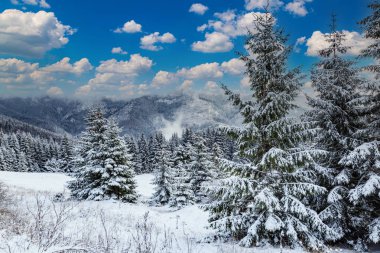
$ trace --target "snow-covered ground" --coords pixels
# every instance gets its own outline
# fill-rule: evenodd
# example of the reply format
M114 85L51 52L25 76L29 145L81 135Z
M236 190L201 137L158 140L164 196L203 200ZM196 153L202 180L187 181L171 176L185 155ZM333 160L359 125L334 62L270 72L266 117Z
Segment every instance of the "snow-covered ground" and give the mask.
M65 186L70 177L64 174L52 173L27 173L5 172L0 171L0 178L9 188L10 193L18 200L18 205L23 209L28 210L25 215L29 220L31 228L35 228L36 223L46 231L50 231L60 209L65 216L65 223L60 224L60 229L56 241L38 238L28 231L20 235L16 233L12 235L7 231L0 229L0 252L17 252L21 253L48 252L62 252L58 250L73 248L80 249L94 247L87 252L108 252L112 253L133 252L156 253L249 253L280 252L280 249L270 248L241 248L233 244L219 243L210 244L198 242L213 232L207 228L208 214L196 206L190 206L177 211L167 207L156 207L148 205L148 200L155 189L151 183L153 178L149 173L135 177L138 185L137 190L140 195L138 203L130 204L111 201L96 202L92 201L72 202L68 201L58 202L48 202L48 197L60 192L68 192ZM49 221L35 221L38 210L48 213L45 217L50 217ZM302 252L302 250L283 249L282 252ZM148 219L144 222L144 214ZM342 252L340 249L333 252ZM47 233L47 238L51 234Z

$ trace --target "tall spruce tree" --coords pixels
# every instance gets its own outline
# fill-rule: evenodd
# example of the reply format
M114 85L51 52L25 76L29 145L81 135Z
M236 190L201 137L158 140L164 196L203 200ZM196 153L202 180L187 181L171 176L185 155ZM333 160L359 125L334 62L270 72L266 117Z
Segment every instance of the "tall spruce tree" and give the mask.
M243 101L239 95L231 92L227 87L223 87L233 104L239 108L244 120L244 127L240 129L229 129L230 134L236 137L240 150L240 162L224 161L221 166L229 175L227 179L222 179L215 185L209 188L209 195L214 200L204 207L210 211L210 224L219 232L215 235L219 238L239 240L242 246L249 246L270 244L275 245L287 245L293 247L299 246L317 250L324 248L324 238L335 239L336 235L332 229L322 222L310 201L316 195L324 193L326 189L315 184L315 175L309 167L314 164L313 157L319 155L319 151L306 149L298 144L312 134L313 130L308 130L306 125L288 116L289 112L296 107L293 103L300 86L300 77L298 69L287 71L286 62L291 48L285 45L286 38L281 31L275 28L275 19L270 13L256 16L256 34L249 33L245 44L249 54L240 58L245 62L246 72L250 81L250 88L252 92L252 100Z
M213 178L216 178L215 173L215 165L212 160L210 150L207 148L205 139L198 135L194 137L194 143L191 149L192 153L190 155L191 162L189 167L190 169L190 182L192 190L194 194L194 202L200 202L205 199L206 193L203 188L205 183L211 182Z
M360 251L366 251L369 244L375 243L376 244L380 243L380 89L379 85L380 69L379 65L369 65L364 68L365 71L369 71L375 73L375 81L366 80L355 90L361 94L353 103L357 111L359 119L359 123L353 134L352 138L357 140L357 145L350 148L349 152L344 154L339 163L348 173L349 177L346 192L346 200L349 204L348 210L348 224L350 224L347 239L354 241L354 249ZM373 12L371 15L359 23L363 25L365 32L365 37L373 40L372 44L362 51L361 57L371 57L376 63L380 58L380 3L376 1L369 5Z
M153 168L155 177L153 183L155 186L155 191L152 197L153 202L159 205L164 205L168 203L170 199L172 190L171 184L174 183L171 181L172 175L173 159L172 154L168 148L166 143L163 143L158 150L156 148L156 153L155 160Z
M316 92L316 97L308 97L308 104L313 108L306 115L308 120L316 124L320 130L316 139L315 138L317 147L327 152L325 158L321 160L318 169L322 177L321 182L329 191L322 206L324 208L320 213L321 218L338 232L341 238L348 241L359 237L359 231L356 223L353 219L356 212L347 197L351 187L357 179L358 175L355 170L350 169L346 161L341 160L362 143L355 135L355 132L362 127L360 116L360 110L356 104L360 100L360 96L359 92L364 83L363 79L359 76L359 69L353 65L356 63L344 56L348 49L344 44L345 36L343 32L337 31L335 15L332 19L331 31L324 36L328 46L319 52L321 59L315 66L311 74L312 86Z
M106 138L107 122L104 116L102 109L98 107L90 110L86 119L87 128L81 137L77 161L75 162L78 168L75 168L75 180L70 182L69 186L72 196L77 199L98 200L102 200L104 196L104 192L102 190L102 168L106 159L105 146Z
M115 199L127 202L134 202L137 200L136 185L134 178L133 163L130 161L131 157L124 141L120 136L121 131L116 122L112 120L108 124L106 133L105 150L105 155L107 158L105 162L104 170L102 175L103 187L105 198Z

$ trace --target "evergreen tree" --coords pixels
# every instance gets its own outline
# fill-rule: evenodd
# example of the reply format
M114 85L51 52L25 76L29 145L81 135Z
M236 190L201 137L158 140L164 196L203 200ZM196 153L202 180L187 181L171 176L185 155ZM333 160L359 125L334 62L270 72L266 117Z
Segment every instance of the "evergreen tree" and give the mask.
M325 193L325 188L316 185L314 174L309 167L314 164L313 157L319 155L318 151L304 148L301 144L314 130L308 130L308 126L288 116L289 111L297 107L293 103L300 86L299 69L288 71L285 66L290 50L286 45L286 37L274 27L275 21L274 17L268 13L256 17L257 34L249 33L246 44L249 55L240 57L245 63L253 99L249 101L243 101L238 94L233 93L225 86L226 93L233 104L239 108L244 120L244 129L229 129L230 134L236 137L240 151L240 158L238 162L224 161L222 167L229 174L228 178L220 180L219 183L209 188L209 195L213 201L205 207L210 213L211 226L218 230L217 237L226 239L233 238L239 240L241 245L247 246L271 244L276 245L288 245L292 247L300 246L313 250L319 250L324 248L324 239L336 239L336 233L322 222L310 201L314 195Z
M359 70L354 67L354 62L343 57L348 48L343 45L345 38L343 32L336 31L336 23L334 15L331 27L331 32L325 36L328 47L320 51L321 60L316 65L312 71L311 79L313 88L316 90L316 97L308 97L308 103L313 109L306 113L307 119L317 125L320 130L316 139L315 138L317 147L327 152L325 158L321 160L318 169L322 179L320 182L328 189L328 193L327 197L322 205L323 209L319 215L322 219L339 233L340 237L346 239L357 237L357 228L351 217L355 212L347 197L348 192L352 185L356 173L343 164L342 158L347 156L354 149L360 145L360 140L354 136L357 129L361 128L360 116L360 112L355 103L360 100L359 90L363 85L363 80L359 75Z
M75 171L75 180L70 182L69 186L72 196L77 199L98 200L102 200L104 197L102 174L106 159L108 158L105 151L106 133L107 127L103 112L101 108L96 108L90 110L86 120L87 124L86 131L81 135L80 146L78 152L79 157L76 163L79 167Z
M191 151L190 156L191 161L190 166L190 180L191 186L194 196L194 202L200 202L207 196L203 188L203 184L209 182L214 178L215 178L214 165L212 161L210 152L206 145L206 141L200 136L196 136L194 139L194 143L187 151Z
M155 177L153 183L155 186L155 191L152 198L153 202L160 205L164 205L168 203L170 199L171 193L171 185L172 181L171 180L172 176L171 174L173 165L172 156L171 152L167 149L166 145L162 145L159 151L158 149L156 154L157 154L154 166L154 173Z
M114 121L110 121L107 128L105 146L105 156L107 157L104 168L102 179L104 181L103 186L104 195L108 198L120 200L127 202L135 202L137 199L137 195L135 190L136 186L136 182L134 180L133 164L130 160L130 156L124 141L120 136L121 130Z
M144 134L141 134L140 138L137 143L137 148L136 167L136 172L140 174L143 173L147 173L149 168L148 167L148 147Z
M191 160L188 152L189 144L180 144L176 149L174 156L174 162L173 160L174 165L170 173L171 175L170 182L172 186L171 197L170 195L169 205L173 207L181 208L189 204L194 204L194 193L192 190L192 186L190 182L190 164Z

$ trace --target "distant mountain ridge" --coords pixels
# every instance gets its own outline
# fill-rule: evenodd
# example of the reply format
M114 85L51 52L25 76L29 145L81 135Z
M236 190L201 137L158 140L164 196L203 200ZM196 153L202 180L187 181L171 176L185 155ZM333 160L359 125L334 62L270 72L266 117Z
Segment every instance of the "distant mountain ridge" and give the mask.
M143 133L147 135L159 130L168 135L172 132L176 132L185 127L189 127L201 129L221 124L234 125L240 125L240 116L235 108L230 105L225 96L221 95L197 94L175 94L163 96L144 96L128 100L117 100L103 99L90 104L75 100L63 98L51 97L29 98L0 98L0 114L43 129L60 134L78 135L84 130L85 124L85 115L92 104L100 104L105 108L106 116L114 119L118 122L124 133L135 136Z

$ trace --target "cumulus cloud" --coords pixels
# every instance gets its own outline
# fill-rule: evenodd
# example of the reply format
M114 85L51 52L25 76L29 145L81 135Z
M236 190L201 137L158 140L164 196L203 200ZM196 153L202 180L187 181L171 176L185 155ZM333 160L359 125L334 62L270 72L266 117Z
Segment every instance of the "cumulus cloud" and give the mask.
M142 28L142 25L135 22L134 20L127 21L129 22L124 23L123 27L115 29L114 32L117 33L136 33L141 32Z
M172 73L165 71L159 71L155 76L152 81L152 85L155 87L159 87L174 83L177 79L176 75L173 73Z
M184 80L181 85L180 88L180 89L184 91L189 90L192 86L193 85L193 81L191 80Z
M50 8L50 5L45 1L47 0L11 0L11 3L15 5L23 4L28 5L38 6L42 8Z
M197 14L202 15L208 10L208 7L202 4L198 3L193 3L195 4L192 4L189 10L189 12L192 12Z
M197 27L197 31L201 32L208 31L212 32L206 32L204 41L198 41L193 43L192 46L193 51L198 51L208 53L221 52L225 52L229 51L233 48L233 44L230 40L238 36L246 35L249 29L253 33L257 32L256 31L255 21L258 16L267 15L263 13L257 12L251 12L239 15L236 14L235 10L230 10L220 13L215 13L214 15L217 19L209 20L208 23Z
M220 68L219 64L215 62L211 63L207 63L201 64L191 68L184 68L180 69L177 73L180 77L183 77L187 79L215 79L223 77L223 73Z
M205 36L205 40L203 41L198 41L193 43L192 46L192 50L195 51L207 53L223 52L227 52L231 50L234 46L229 37L226 35L222 33L218 32L214 32L212 33L206 33Z
M344 46L350 47L347 52L349 54L355 56L359 55L361 51L370 45L372 41L367 39L362 35L357 32L353 31L352 32L344 30L342 34L345 34L345 40L343 43ZM326 40L325 36L329 33L324 34L319 31L315 31L312 35L307 41L306 44L308 48L306 54L310 56L318 56L320 50L325 49L330 44Z
M59 96L64 94L63 90L61 88L54 86L52 87L51 87L47 90L47 94L53 96Z
M93 67L87 58L83 58L80 60L71 64L70 63L70 59L69 57L65 57L60 61L51 65L49 65L40 69L40 71L48 72L52 73L55 72L72 73L78 75L79 75L92 69Z
M294 47L294 51L298 53L300 52L300 50L299 46L305 44L306 42L306 37L304 36L302 37L301 37L297 39L295 44Z
M155 32L151 34L145 36L140 39L140 48L152 51L158 51L163 49L162 46L158 46L155 44L160 43L173 43L177 40L176 39L173 34L172 34L168 32L161 35L160 34L159 32Z
M238 58L234 58L230 60L223 62L221 65L223 71L229 74L236 75L240 75L244 73L245 69L245 63L241 60Z
M111 53L114 54L120 54L125 55L129 53L125 51L120 47L114 47L113 49L112 47Z
M8 9L0 13L0 53L6 54L10 54L33 57L40 57L53 48L60 48L69 42L68 35L72 35L74 31L70 26L64 25L56 18L54 13L50 12L40 11L36 13L30 12L24 12L12 9Z
M266 9L267 8L270 10L276 10L280 8L280 7L284 5L284 2L280 0L245 0L245 6L246 10L262 9Z
M71 74L80 75L84 72L88 71L92 69L92 65L89 63L88 59L84 58L70 65L70 58L66 57L61 60L61 61L44 67L40 67L38 63L29 63L18 59L12 58L4 59L0 59L0 83L15 84L25 84L44 85L57 80L58 79L63 80L67 80L68 78L67 74Z
M206 89L210 90L214 89L218 87L218 84L214 81L207 81L205 87Z
M249 78L248 76L244 76L240 81L240 86L243 88L248 88L250 87L250 83Z
M96 73L94 78L90 79L87 84L77 89L76 95L87 95L93 91L98 90L109 88L112 90L128 85L134 82L134 79L143 73L151 69L153 61L147 57L144 57L139 54L132 54L129 60L125 61L117 61L116 59L112 59L104 61L96 68Z
M308 14L308 10L306 9L305 4L307 2L312 2L312 0L293 0L293 1L288 3L285 7L285 10L295 15L300 16L305 16Z

